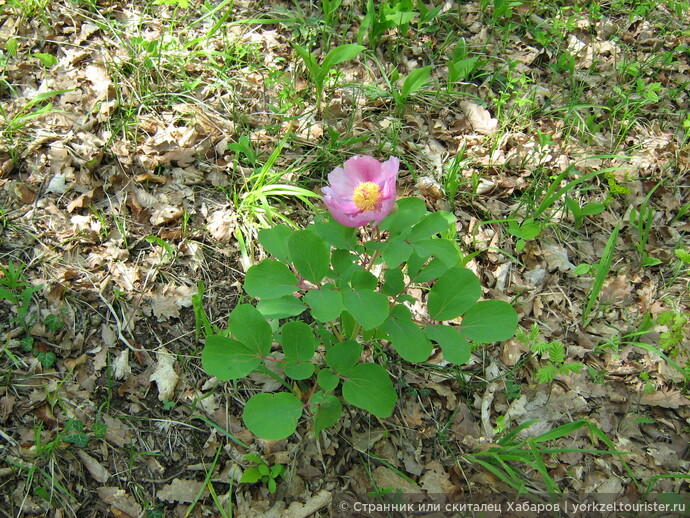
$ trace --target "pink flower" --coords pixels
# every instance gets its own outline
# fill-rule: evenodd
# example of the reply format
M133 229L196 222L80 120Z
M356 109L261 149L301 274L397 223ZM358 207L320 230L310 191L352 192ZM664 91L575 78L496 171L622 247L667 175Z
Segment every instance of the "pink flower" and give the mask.
M365 225L372 221L377 224L389 214L396 200L396 182L400 160L395 157L390 157L387 161L382 163L369 156L355 156L344 163L343 168L337 167L328 176L330 186L323 188L324 196L323 200L333 217L340 223L349 227L357 227Z

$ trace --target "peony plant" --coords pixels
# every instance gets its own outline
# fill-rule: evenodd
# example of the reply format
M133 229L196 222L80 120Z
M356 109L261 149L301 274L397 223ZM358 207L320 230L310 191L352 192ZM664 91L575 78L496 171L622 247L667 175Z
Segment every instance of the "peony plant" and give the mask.
M242 417L248 429L265 440L280 440L293 434L304 415L312 417L314 435L337 422L343 410L343 402L385 419L391 415L398 399L396 386L386 367L394 357L413 364L422 364L439 348L445 360L459 366L469 361L472 345L509 339L517 329L517 315L510 303L494 300L480 300L482 291L478 277L464 266L464 259L454 239L455 217L444 211L430 213L419 198L396 199L395 186L400 162L395 156L382 163L371 157L353 157L329 174L329 185L323 188L325 204L331 214L302 230L294 230L283 224L259 232L259 241L271 256L248 269L243 290L258 303L239 305L230 313L227 329L207 337L202 356L204 370L222 381L240 379L258 370L278 378L286 391L254 394L245 404ZM408 293L409 288L423 286L427 296L420 302ZM411 311L422 301L426 311Z

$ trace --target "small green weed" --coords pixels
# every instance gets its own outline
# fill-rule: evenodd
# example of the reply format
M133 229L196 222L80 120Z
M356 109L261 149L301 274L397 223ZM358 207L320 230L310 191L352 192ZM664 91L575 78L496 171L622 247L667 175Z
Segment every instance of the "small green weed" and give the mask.
M294 43L293 46L302 60L316 89L316 103L317 111L320 111L321 104L324 85L330 73L340 63L353 59L365 49L363 45L349 44L341 45L330 50L321 63L319 64L315 55L305 48Z
M586 420L582 419L561 426L531 439L521 439L517 436L536 422L536 420L526 422L509 431L504 432L494 441L495 445L476 453L467 454L462 456L465 461L484 468L519 493L526 491L534 482L527 473L533 471L539 474L544 484L544 489L550 494L561 493L556 481L551 476L546 466L545 458L572 451L595 455L617 455L634 482L636 478L623 458L624 452L617 451L614 444L601 429ZM587 449L549 448L546 443L574 433L583 428L589 430L593 444L598 440L607 446L609 450Z
M638 238L635 244L635 248L640 255L641 266L646 267L659 265L662 261L657 258L651 257L646 250L650 232L653 226L654 211L649 205L649 201L654 192L661 184L661 182L655 185L645 197L638 210L633 208L630 214L630 222L632 227L636 229Z
M689 314L684 313L680 313L672 311L666 311L659 314L657 318L658 325L666 326L667 330L661 333L659 340L659 346L674 359L683 348L684 343L684 334L687 327Z
M270 493L275 493L277 486L277 481L279 477L283 477L287 466L278 464L270 466L260 457L254 454L247 454L243 457L257 465L245 470L239 483L255 483L260 481L267 485Z
M550 342L539 340L540 332L538 324L535 322L528 333L521 329L516 334L516 339L529 347L533 355L541 357L542 363L536 374L539 383L549 383L553 381L557 375L566 375L579 372L586 366L579 362L566 362L566 354L565 347L560 341L554 341Z
M12 305L17 316L11 319L9 323L18 324L27 332L33 323L33 319L28 319L28 314L33 296L33 294L42 289L43 285L34 286L26 279L24 271L25 265L21 264L16 264L12 261L9 261L6 267L0 267L0 273L2 273L2 277L0 277L0 298L8 301Z

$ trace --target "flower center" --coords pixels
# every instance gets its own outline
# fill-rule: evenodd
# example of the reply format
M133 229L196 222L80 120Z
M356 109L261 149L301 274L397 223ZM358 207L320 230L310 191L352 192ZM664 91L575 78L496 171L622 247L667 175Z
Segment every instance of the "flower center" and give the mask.
M353 196L353 201L358 209L362 211L370 211L374 210L382 195L381 188L376 184L372 182L365 182L360 184L354 189Z

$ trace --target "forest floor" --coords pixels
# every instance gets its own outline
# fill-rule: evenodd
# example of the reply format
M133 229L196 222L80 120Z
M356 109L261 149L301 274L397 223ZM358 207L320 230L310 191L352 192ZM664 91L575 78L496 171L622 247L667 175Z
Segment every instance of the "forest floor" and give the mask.
M386 493L443 494L454 501L511 493L607 494L629 503L649 493L669 492L688 502L690 343L688 333L690 262L690 30L688 1L534 2L444 2L434 6L405 0L308 2L190 1L51 0L0 0L0 424L0 513L4 516L348 516L331 501ZM241 296L245 269L265 255L257 240L258 230L286 220L304 228L324 208L317 198L329 172L354 155L401 158L398 196L419 196L430 210L448 210L457 216L457 242L488 296L512 302L518 312L520 331L513 339L476 348L466 366L450 366L439 354L418 366L394 357L386 366L398 383L399 403L390 419L379 419L354 409L316 438L306 420L288 440L257 440L239 418L250 394L277 388L264 375L222 384L202 371L201 311L221 329ZM293 45L309 49L319 64L330 48L359 42L366 50L316 77ZM268 482L242 483L242 474L259 460L284 470L273 492Z

